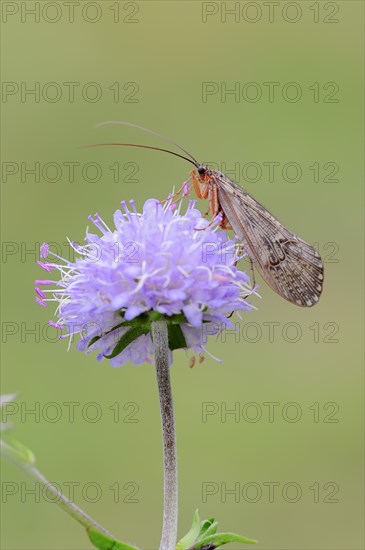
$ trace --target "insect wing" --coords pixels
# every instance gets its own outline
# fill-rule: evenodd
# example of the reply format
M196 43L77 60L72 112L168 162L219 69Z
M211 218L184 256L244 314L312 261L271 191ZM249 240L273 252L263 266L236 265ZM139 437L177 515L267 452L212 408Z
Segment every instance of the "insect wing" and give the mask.
M218 192L218 197L220 205L234 231L247 247L248 255L268 285L281 296L287 300L297 305L309 307L317 303L321 294L323 286L323 264L320 257L315 248L295 235L286 228L258 202L240 187L224 176L219 175L213 176Z

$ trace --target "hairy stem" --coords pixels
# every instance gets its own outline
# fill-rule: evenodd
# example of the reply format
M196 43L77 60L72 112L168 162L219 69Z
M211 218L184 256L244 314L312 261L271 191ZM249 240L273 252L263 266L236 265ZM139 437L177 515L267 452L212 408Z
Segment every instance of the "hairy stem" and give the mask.
M160 545L160 550L175 550L177 537L178 503L177 458L174 413L173 402L170 379L169 364L168 359L169 355L167 322L162 320L152 322L152 336L154 347L155 356L156 374L159 394L163 441L164 459L164 506L162 535Z

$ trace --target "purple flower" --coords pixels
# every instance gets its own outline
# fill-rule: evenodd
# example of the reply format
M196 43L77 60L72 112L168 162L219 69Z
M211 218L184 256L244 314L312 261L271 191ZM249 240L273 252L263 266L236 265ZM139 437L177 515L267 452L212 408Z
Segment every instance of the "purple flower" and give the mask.
M58 270L60 274L59 281L36 281L36 301L44 306L51 301L57 302L57 322L50 321L50 325L58 330L65 328L70 341L77 332L81 337L77 345L78 349L91 352L99 349L98 360L111 355L111 366L119 366L129 361L138 364L153 360L153 347L149 329L151 319L162 316L169 322L169 334L173 342L170 349L189 348L200 354L206 351L205 344L208 336L217 334L232 323L227 317L233 311L254 309L245 299L253 293L247 273L237 270L236 263L241 257L235 240L228 239L226 233L218 230L219 218L209 223L195 207L196 201L190 201L185 213L181 214L182 202L173 210L172 198L163 206L158 200L150 199L144 205L142 214L138 214L131 200L131 211L124 201L114 216L114 229L110 229L98 214L89 218L100 234L87 232L84 246L69 242L79 256L73 263L52 253L46 245L42 245L42 260L39 265L48 272ZM56 289L40 290L39 286L56 285ZM44 260L45 251L55 260Z

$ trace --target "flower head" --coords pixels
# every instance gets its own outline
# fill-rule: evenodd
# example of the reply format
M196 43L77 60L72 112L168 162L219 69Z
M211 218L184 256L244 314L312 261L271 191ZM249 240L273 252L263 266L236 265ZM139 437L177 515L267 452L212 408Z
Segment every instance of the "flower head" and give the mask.
M42 261L38 264L48 272L56 270L60 273L59 281L36 281L37 302L44 307L50 301L57 301L57 322L49 321L58 330L66 328L70 341L76 332L81 335L77 348L89 352L99 350L98 359L110 357L112 366L119 366L129 361L137 364L152 360L153 347L149 329L151 321L162 316L169 322L170 349L191 348L198 354L206 351L204 346L208 335L218 333L231 323L227 317L233 310L249 310L254 308L245 300L252 291L247 274L237 269L236 264L240 257L236 241L228 238L225 232L218 230L219 217L212 223L203 218L194 201L190 201L185 213L181 214L182 202L173 210L171 198L164 206L158 201L152 198L145 202L142 214L137 213L132 200L130 210L124 201L114 215L114 229L110 229L98 214L89 218L98 230L98 234L87 231L84 246L69 242L79 256L73 263L52 253L46 245L42 245ZM42 290L38 286L56 285L56 289ZM55 261L46 261L47 255Z

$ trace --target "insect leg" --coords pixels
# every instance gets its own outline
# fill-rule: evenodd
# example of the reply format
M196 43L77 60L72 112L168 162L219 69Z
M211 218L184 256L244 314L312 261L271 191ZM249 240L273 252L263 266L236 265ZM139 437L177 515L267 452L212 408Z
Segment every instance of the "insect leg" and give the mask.
M188 180L185 181L179 190L161 201L159 202L162 204L167 201L173 199L171 198L177 197L182 193L183 193L183 197L187 196L189 193L191 188L188 185L188 191L187 195L185 189L186 188L186 184L188 184L191 178L190 176L188 179ZM176 199L178 200L173 201L172 205L173 204L179 200L180 199Z
M200 194L200 198L208 198L209 206L208 210L207 210L203 216L205 217L206 216L211 212L213 215L208 225L209 228L213 223L220 210L219 209L218 197L217 190L213 188L209 187L207 192L207 196L203 196L205 195L200 193ZM199 186L199 184L196 180L196 184ZM195 190L197 190L195 186L195 182L194 184ZM200 192L200 188L198 187L199 191Z
M233 230L233 229L225 213L222 210L222 219L220 225L221 228L225 230Z
M221 210L218 197L218 192L216 187L210 187L209 190L208 195L210 210L214 220ZM220 224L221 226L223 219L224 215L222 211L223 216Z
M249 257L251 273L252 273L252 288L255 288L256 284L255 278L255 274L253 262L251 258Z
M206 198L201 191L200 184L198 178L197 178L195 170L193 170L190 172L190 176L192 179L193 184L195 192L198 198L199 199Z

